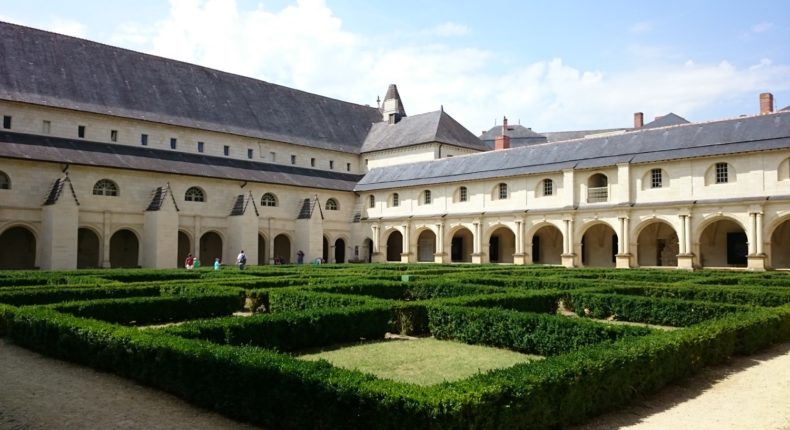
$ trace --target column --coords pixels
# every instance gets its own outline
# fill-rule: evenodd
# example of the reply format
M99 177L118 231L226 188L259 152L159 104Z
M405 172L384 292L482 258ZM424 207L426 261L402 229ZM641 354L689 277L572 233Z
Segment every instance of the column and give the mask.
M379 246L379 226L377 225L373 225L372 228L372 233L373 231L372 238L372 249L368 251L370 252L372 256L374 254L378 254Z
M563 266L568 267L575 267L575 257L573 246L573 222L572 218L566 218L562 221L564 221L564 251L561 257Z
M473 244L472 263L476 263L479 264L483 262L483 255L481 252L481 231L482 229L481 222L474 222L474 235Z
M111 229L111 214L108 210L103 213L103 232L102 263L102 267L107 268L111 267L110 260L110 251Z
M627 252L626 247L624 242L625 236L625 217L618 217L619 222L618 243L618 254L622 254Z
M527 264L527 256L524 251L524 223L520 220L516 220L515 245L514 264Z
M444 263L444 223L436 223L436 244L434 258L434 262L439 264Z
M408 223L402 225L403 231L403 239L401 259L401 263L409 263L411 254L410 249L410 223L406 222Z
M756 244L757 240L756 235L756 213L752 212L749 213L750 221L749 226L750 232L749 230L748 251L748 255L752 255L756 254Z
M688 250L686 246L686 215L680 215L681 225L680 231L679 250L679 254L687 254Z
M618 252L615 257L616 264L616 268L631 268L631 255L629 251L629 236L628 232L629 226L629 218L626 216L618 217L619 221L618 248Z
M690 223L691 214L680 214L681 226L680 230L679 251L677 266L679 269L690 270L694 270L694 254L692 253Z
M749 270L760 271L764 271L766 257L763 251L763 244L764 240L763 235L763 214L760 208L756 208L755 210L749 212L750 220L749 249L749 253L747 257L747 267Z
M760 212L756 214L756 226L757 246L756 253L759 255L764 255L764 236L763 221L764 213Z
M684 218L684 227L686 243L686 247L687 253L692 254L692 243L691 234L690 221L691 215L686 215Z

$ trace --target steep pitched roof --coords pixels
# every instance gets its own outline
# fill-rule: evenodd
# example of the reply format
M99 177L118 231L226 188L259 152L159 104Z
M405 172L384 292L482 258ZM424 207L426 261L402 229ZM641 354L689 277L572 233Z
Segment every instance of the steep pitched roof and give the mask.
M73 185L67 173L62 177L57 179L53 184L52 188L51 188L43 205L45 206L52 205L56 204L59 200L65 187L68 186L70 193L69 195L73 198L75 203L79 206L79 202L76 195Z
M154 191L152 195L152 199L149 205L146 209L146 211L158 211L162 209L169 196L169 198L177 212L180 211L174 195L173 196L172 190L169 183L163 187L157 187Z
M384 98L382 105L382 111L384 110L384 106L386 105L388 100L393 100L397 101L397 109L396 113L402 117L407 116L399 93L395 84L390 84Z
M58 34L0 22L0 99L44 105L241 135L357 154L372 123L382 120L378 109L341 101L237 75Z
M670 113L663 116L657 117L655 120L644 125L642 128L654 128L686 124L690 123L688 120L673 113Z
M179 174L203 177L302 186L337 190L350 191L361 176L345 173L304 168L294 166L235 159L224 157L215 157L192 153L153 149L146 147L102 143L0 131L0 157L80 165L84 165Z
M449 115L442 110L402 118L397 124L390 124L382 122L373 125L362 147L361 153L404 147L431 142L438 142L481 151L488 150L480 140Z
M355 191L366 191L390 188L432 184L561 171L568 168L598 168L623 163L639 163L790 148L790 111L707 123L695 123L673 127L656 129L645 129L621 134L562 142L549 143L417 163L372 169L355 187Z

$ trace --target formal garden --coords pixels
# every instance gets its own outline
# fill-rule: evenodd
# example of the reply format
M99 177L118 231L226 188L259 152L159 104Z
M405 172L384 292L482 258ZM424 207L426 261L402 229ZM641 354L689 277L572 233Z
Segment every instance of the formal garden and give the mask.
M242 270L106 270L55 272L0 271L0 334L14 343L51 356L110 372L176 395L192 403L265 428L559 428L623 406L734 355L749 355L778 342L790 341L790 277L780 272L759 272L571 269L557 267L476 265L385 265L260 266Z

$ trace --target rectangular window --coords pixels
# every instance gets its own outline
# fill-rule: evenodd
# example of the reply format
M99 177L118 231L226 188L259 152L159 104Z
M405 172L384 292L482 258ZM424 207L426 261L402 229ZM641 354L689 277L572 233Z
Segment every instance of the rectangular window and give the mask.
M508 192L507 185L503 183L499 185L499 198L500 200L509 198L508 197Z
M425 190L424 193L424 204L431 204L432 200L431 191L429 190Z
M347 163L347 171L349 171L350 173L351 167L351 163Z
M43 120L42 125L42 133L45 134L50 134L51 130L51 122L48 120Z
M468 191L466 187L461 187L459 193L459 201L464 202L466 202L468 198Z
M3 128L6 129L10 129L11 127L12 117L7 115L3 116Z
M229 145L224 145L223 148L223 154L226 156L230 155L229 154Z
M651 188L662 188L663 184L663 178L661 169L652 169L651 172Z
M543 194L545 196L552 196L553 194L553 181L550 179L546 179L545 181L544 179Z
M110 140L113 142L117 142L118 136L118 131L116 130L111 130L110 135Z
M172 149L176 149L177 147L177 139L175 138L170 138L170 148Z
M333 160L329 160L329 167L330 169L334 169L334 162Z
M290 156L291 162L291 164L294 165L296 164L296 155L292 155Z
M140 142L142 146L147 146L148 144L148 135L146 134L141 134L141 137Z
M197 144L197 150L199 153L203 153L204 151L204 142L200 141L198 141Z
M366 159L365 160L365 165L367 168L368 165L368 161L370 160Z
M85 136L85 126L83 125L79 125L78 128L78 137L80 138L84 138Z
M716 163L716 183L728 183L728 163Z
M310 164L311 162L311 167L315 167L315 158L311 158Z
M247 153L247 157L248 159L252 159L253 157L253 149L248 148Z

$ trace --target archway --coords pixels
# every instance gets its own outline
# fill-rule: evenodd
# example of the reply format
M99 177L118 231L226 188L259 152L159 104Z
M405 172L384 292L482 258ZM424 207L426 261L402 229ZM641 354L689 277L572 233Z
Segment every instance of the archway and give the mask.
M640 266L677 266L677 256L679 253L679 244L678 237L673 227L665 221L655 221L644 227L638 235L637 256L637 264Z
M189 254L192 252L191 239L186 233L182 231L178 231L178 246L176 267L184 267L187 256ZM202 259L201 263L210 265L213 264L213 259L209 260L204 256L198 256Z
M77 268L79 269L100 267L100 241L96 233L92 230L88 228L79 228L78 231L77 256Z
M122 229L112 235L110 241L110 266L113 268L135 268L139 266L139 243L136 235L130 230L126 229Z
M469 229L463 227L455 231L451 240L451 262L472 262L471 255L473 253L474 237L472 233Z
M560 230L556 227L552 225L546 225L537 229L532 238L532 247L531 252L532 262L536 264L562 264L563 236Z
M203 234L200 240L200 254L199 256L204 266L213 265L216 258L220 258L221 263L232 264L235 262L226 262L222 261L223 252L223 245L221 237L215 232L208 232Z
M323 236L322 247L322 258L323 262L329 262L329 242L326 236Z
M786 220L779 225L773 232L771 236L771 240L770 244L771 248L771 259L770 264L772 268L779 269L786 269L790 268L790 220Z
M581 251L582 265L589 267L615 267L615 257L618 251L618 237L612 228L608 224L598 223L587 229L582 238Z
M509 228L502 226L492 232L489 241L489 262L494 263L514 263L513 255L515 252L515 234Z
M720 219L709 224L703 231L700 237L699 243L700 255L700 264L704 267L746 267L747 263L748 246L746 234L741 226L736 222L730 219Z
M345 242L342 238L338 238L335 242L334 257L334 263L346 263L346 255L345 249L346 247Z
M283 264L290 264L291 248L291 242L289 237L285 234L281 234L276 236L274 242L273 257L278 260Z
M259 234L258 237L258 260L257 265L263 265L267 264L267 256L266 252L267 246L267 240L263 235Z
M434 232L430 230L425 230L420 233L417 242L417 262L434 262L434 255L436 251L436 236Z
M36 241L35 237L31 231L24 227L19 226L5 230L0 236L0 269L31 269L35 268L36 247Z
M387 251L386 260L392 262L397 262L401 261L401 255L403 251L403 238L402 234L398 231L393 231L389 236L387 240Z

